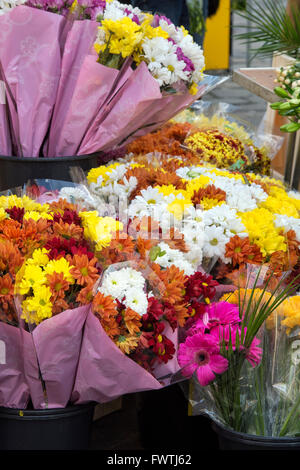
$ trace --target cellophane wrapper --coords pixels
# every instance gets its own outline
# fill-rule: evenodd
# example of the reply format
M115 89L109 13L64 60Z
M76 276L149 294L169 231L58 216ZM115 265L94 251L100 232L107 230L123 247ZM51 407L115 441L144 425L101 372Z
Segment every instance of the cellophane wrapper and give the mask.
M202 414L208 416L214 421L228 428L249 434L272 437L299 436L300 428L299 412L300 408L300 333L299 322L292 320L293 327L289 329L287 319L288 306L295 302L295 295L287 299L287 307L282 304L270 315L260 329L256 337L260 340L259 346L262 350L261 362L255 367L245 360L239 374L235 389L239 396L239 403L238 412L240 416L238 429L225 420L220 412L210 385L204 387L200 385L194 375L189 383L185 383L181 386L189 400L189 414L193 416ZM221 398L221 405L225 408L233 410L232 402L233 397L225 392ZM248 267L248 287L250 290L257 273L258 267ZM263 289L266 282L265 277L267 270L262 268L255 288ZM284 273L281 279L287 278L289 273ZM227 383L230 384L230 375L226 376Z
M197 126L200 130L217 129L222 132L240 140L245 146L246 153L250 160L253 160L253 152L252 145L265 150L270 160L274 158L282 147L284 141L284 137L265 132L260 122L255 126L241 117L239 107L225 102L213 102L202 100L194 103L189 107L173 118L177 122L188 122Z

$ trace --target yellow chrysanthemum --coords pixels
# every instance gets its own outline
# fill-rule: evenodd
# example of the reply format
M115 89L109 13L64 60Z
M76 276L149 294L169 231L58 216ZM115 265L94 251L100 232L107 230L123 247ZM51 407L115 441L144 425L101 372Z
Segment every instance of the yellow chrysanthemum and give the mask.
M84 229L84 233L85 237L95 242L97 250L101 250L103 247L108 246L111 240L116 234L119 230L120 232L123 228L123 224L110 217L99 217L97 211L86 211L78 213L81 218Z
M49 262L49 258L48 256L49 250L48 250L44 248L40 249L37 249L33 252L32 257L27 260L27 264L30 265L44 266Z
M225 203L225 201L220 201L217 199L207 197L203 197L201 200L201 205L204 210L208 210L218 205L221 205Z
M192 95L196 95L198 91L198 87L197 83L193 82L189 88L189 93Z
M280 229L274 226L274 218L271 212L264 208L257 208L251 211L239 214L249 236L250 241L258 245L264 257L271 254L276 251L287 251L287 246L284 236L279 235Z
M290 217L298 218L298 212L294 205L290 203L288 199L284 198L278 199L277 197L269 196L265 201L260 204L260 207L266 208L267 209L271 212L275 214L279 214L286 215Z
M183 216L188 207L192 205L188 199L180 199L176 198L174 201L168 204L167 209L171 214L173 214L176 219L180 220Z
M26 263L23 276L18 285L16 281L15 289L18 294L24 295L28 293L31 289L39 287L46 282L46 278L45 274L43 270L40 266L29 264Z
M53 215L49 213L42 211L44 212L32 211L25 212L24 216L24 220L32 220L37 221L40 219L54 220L53 219Z
M52 295L50 288L44 285L37 288L39 289L34 289L34 295L28 298L22 302L22 311L23 309L22 318L25 319L29 323L33 323L37 325L43 320L52 316L52 304L50 300Z
M186 187L186 191L189 195L191 197L194 193L194 192L206 187L206 186L212 182L210 177L208 176L202 175L200 176L188 181Z
M9 217L4 208L2 207L0 207L0 220L3 220Z
M106 44L105 45L109 53L116 55L120 55L125 58L133 54L135 49L139 46L144 36L141 25L138 25L127 16L117 20L103 19L99 29L105 33ZM96 41L95 46L96 51L99 52L99 45Z
M283 303L283 314L285 318L281 323L287 327L287 334L290 334L291 330L295 327L300 325L300 296L294 296L287 298Z
M103 179L102 185L103 187L108 180L109 180L109 176L112 170L119 166L119 163L115 163L108 166L103 165L96 168L91 169L87 175L87 179L89 183L97 183L97 181L100 175Z
M57 260L52 260L48 262L46 266L44 268L44 273L50 275L54 273L58 273L57 274L61 273L65 276L64 277L70 284L74 284L75 281L73 276L72 276L70 272L71 266L68 261L64 258L61 258Z
M183 190L179 189L181 190L176 189L175 186L171 185L163 185L161 186L154 186L155 190L156 189L165 196L168 196L172 194L175 196L182 195L185 199L189 199L190 197L187 191Z

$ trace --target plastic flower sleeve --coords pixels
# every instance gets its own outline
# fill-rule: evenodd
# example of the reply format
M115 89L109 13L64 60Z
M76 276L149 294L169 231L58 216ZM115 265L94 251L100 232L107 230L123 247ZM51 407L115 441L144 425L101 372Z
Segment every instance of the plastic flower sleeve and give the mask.
M276 155L280 149L283 143L283 137L273 135L262 130L261 126L253 127L253 125L240 118L238 107L227 103L213 103L202 101L194 103L187 109L174 118L175 122L183 123L187 122L195 126L191 134L191 139L187 139L186 146L195 150L197 146L204 151L204 162L205 160L205 142L203 139L208 131L221 133L234 139L236 143L241 144L244 156L240 152L240 157L235 159L235 161L230 163L232 169L244 171L254 171L263 174L268 174L270 170L270 162ZM217 161L218 167L231 167L224 161ZM201 136L201 140L197 140L197 144L193 145L193 134ZM199 129L200 134L197 134L197 129ZM234 154L231 154L232 159Z
M105 271L99 288L93 302L93 308L89 312L84 332L80 358L72 399L78 404L90 401L106 402L124 394L148 390L158 389L169 384L173 376L179 369L176 357L178 329L176 324L171 328L167 321L163 320L162 306L154 289L152 297L150 286L159 285L159 279L150 268L141 269L136 263L125 262L112 265ZM120 286L115 284L114 279L120 280ZM157 317L151 316L151 311L156 312ZM108 290L112 294L107 296ZM149 324L152 320L156 324Z
M299 295L288 297L281 305L267 320L262 336L264 348L262 360L259 368L255 371L252 392L253 399L257 404L252 422L248 425L250 433L275 437L294 436L299 435L300 429L299 413L300 407L300 385L299 376L300 359L299 300Z
M194 325L184 342L180 345L178 359L183 369L181 373L194 376L188 393L193 414L205 413L213 419L234 430L251 434L278 436L270 432L270 424L274 419L275 408L279 412L279 400L275 404L274 375L277 365L274 361L277 345L284 345L279 335L266 343L265 326L273 322L281 308L289 301L289 296L294 286L290 284L284 287L284 281L269 290L270 278L265 278L265 274L256 270L254 283L252 273L248 273L246 286L239 288L225 299L207 308L207 317L203 320L206 328L201 330L201 323ZM272 385L268 385L269 373L272 377ZM195 356L190 356L193 347ZM274 346L274 339L279 342Z

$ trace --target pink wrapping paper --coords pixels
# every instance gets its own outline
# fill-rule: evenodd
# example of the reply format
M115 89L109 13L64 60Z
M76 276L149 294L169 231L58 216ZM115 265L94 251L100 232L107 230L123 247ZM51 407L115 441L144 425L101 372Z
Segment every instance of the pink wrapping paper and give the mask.
M80 155L92 153L99 151L105 151L112 148L118 144L132 132L136 130L140 125L141 120L145 119L145 115L147 110L155 100L160 100L161 96L160 88L158 83L149 72L146 64L142 62L137 69L132 72L130 77L114 96L109 105L109 112L102 122L98 125L92 127L84 139L78 153Z
M22 354L24 371L26 382L28 385L32 402L35 409L39 409L46 408L46 398L43 387L39 371L39 365L38 367L37 357L33 340L31 333L28 332L21 328L20 329L22 341Z
M73 96L64 122L57 137L57 142L51 137L51 144L49 148L49 155L54 156L68 156L76 154L82 140L89 128L91 123L93 122L92 117L96 115L97 111L101 106L110 91L112 85L120 71L98 64L94 55L88 55L83 62Z
M47 400L47 408L61 408L66 406L70 400L74 384L81 346L83 329L90 306L83 306L78 308L65 311L55 316L45 320L33 330L32 336L42 377L45 384ZM35 408L45 408L45 401L34 400Z
M0 325L0 406L4 407L25 409L29 400L29 388L26 382L23 363L22 343L21 332L19 328L1 322Z
M9 156L12 154L11 139L10 133L7 116L6 110L6 106L3 104L1 104L1 96L0 98L0 155ZM1 82L0 85L1 87Z
M162 388L162 384L143 368L124 354L120 350L107 335L103 329L99 321L90 310L87 317L83 339L81 352L72 399L75 404L80 404L92 401L102 403L107 402L124 394L132 393L142 391L158 389ZM178 372L179 368L176 358L174 358L165 365L157 366L155 373L157 378ZM177 333L167 335L177 345Z
M24 6L18 6L0 17L0 57L10 89L17 104L18 122L13 114L15 132L19 131L19 139L21 143L23 156L27 157L38 156L47 132L55 101L60 74L61 60L61 36L65 22L65 18L59 15Z
M52 121L47 153L48 156L55 156L62 155L69 156L75 154L71 148L74 142L70 142L70 149L68 146L68 137L65 137L65 132L68 134L72 128L68 119L71 105L75 106L75 119L80 112L83 119L88 114L90 105L94 102L91 100L95 97L89 96L90 89L93 84L93 75L90 75L87 69L85 77L86 82L80 80L79 86L83 87L76 92L82 92L81 100L86 98L89 100L83 103L76 113L76 103L73 103L73 96L79 76L82 73L81 68L86 57L90 52L96 37L97 31L98 23L88 20L83 21L75 21L67 36L66 43L64 49L62 61L61 74L53 117ZM76 120L74 123L74 129L81 131ZM75 141L77 137L76 132L73 132L73 137ZM96 54L93 62L97 60ZM94 80L97 81L97 74Z
M145 112L145 114L141 119L139 125L135 129L132 125L132 131L127 133L128 138L122 141L122 145L127 145L136 138L156 130L157 128L188 107L195 101L201 98L207 91L208 87L200 85L197 95L191 95L183 83L180 91L179 89L177 94L167 95L161 96L161 98L153 101L149 107Z

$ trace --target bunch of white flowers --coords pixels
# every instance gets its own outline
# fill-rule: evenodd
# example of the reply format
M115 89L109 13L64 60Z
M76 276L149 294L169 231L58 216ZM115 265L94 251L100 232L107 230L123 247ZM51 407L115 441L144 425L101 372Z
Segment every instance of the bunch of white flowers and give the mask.
M138 271L130 267L126 267L118 270L105 273L101 286L98 290L107 296L110 296L118 300L127 307L130 308L142 316L147 313L148 303L148 299L146 291L146 281L141 272Z

